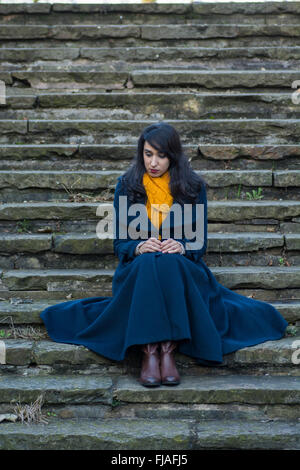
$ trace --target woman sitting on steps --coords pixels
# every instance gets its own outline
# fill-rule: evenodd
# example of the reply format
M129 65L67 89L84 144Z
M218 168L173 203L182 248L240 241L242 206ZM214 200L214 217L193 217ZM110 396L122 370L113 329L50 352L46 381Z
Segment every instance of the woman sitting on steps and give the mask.
M143 354L139 382L142 386L176 385L181 383L174 356L175 350L194 358L201 365L220 365L224 355L245 347L268 341L282 338L288 323L271 304L243 296L221 285L202 259L207 247L207 210L206 183L191 167L182 149L180 138L175 128L163 121L145 128L138 141L137 153L129 169L119 178L116 187L114 201L115 216L114 251L120 260L112 281L113 297L93 297L65 302L48 307L40 314L53 341L83 345L101 355L117 361L123 360L129 348L142 350ZM136 215L132 215L133 204L140 204L141 215L140 232L135 224ZM194 237L185 236L196 233Z

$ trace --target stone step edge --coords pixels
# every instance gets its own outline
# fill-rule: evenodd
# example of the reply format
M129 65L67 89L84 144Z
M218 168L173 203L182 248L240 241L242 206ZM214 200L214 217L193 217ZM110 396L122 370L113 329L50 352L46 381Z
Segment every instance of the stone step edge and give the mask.
M0 294L0 315L7 314L11 313L12 311L26 314L31 313L31 314L35 313L37 314L49 306L57 304L68 300L64 298L60 298L43 301L24 302L17 300L16 302L12 302L5 300L1 300L1 291ZM294 300L283 302L277 301L267 302L275 307L279 312L281 309L290 310L300 310L300 299L298 300Z
M117 148L134 149L137 147L133 144L89 144L82 143L66 144L55 144L51 143L45 144L30 144L26 143L18 144L10 144L2 143L0 149L0 153L1 150L12 149L32 150L39 149L70 149L74 150L79 149L106 149L110 150L113 148ZM207 149L224 148L235 149L236 147L240 147L244 149L251 148L257 148L266 149L264 148L274 149L274 145L259 143L247 144L243 143L223 144L216 144L202 143L197 145L199 149L200 148ZM283 149L287 148L298 149L300 146L300 144L279 144L275 146ZM192 150L198 148L194 144L189 144L187 143L183 146Z
M87 39L108 38L113 38L122 39L130 37L147 40L153 40L152 34L159 30L161 34L160 40L174 39L181 40L195 39L204 39L211 40L221 37L215 31L217 26L222 32L222 37L230 38L234 37L238 38L245 36L238 33L246 31L246 35L251 38L261 34L261 30L266 42L269 36L264 34L267 30L271 30L271 36L279 36L283 31L283 35L289 37L298 37L297 24L288 22L268 24L269 23L256 23L258 24L236 22L232 23L209 23L195 22L194 18L192 22L180 23L164 23L164 16L161 23L157 24L142 23L138 24L131 23L127 24L101 24L97 23L89 24L74 24L70 23L62 24L49 24L45 23L37 24L17 24L13 23L1 24L1 39L6 40L13 39L17 40L30 38L26 32L32 31L35 39L46 40L57 39L61 40L68 39L71 41L79 37L60 36L60 31L66 29L75 33L85 31L92 32L92 34L87 36ZM184 34L176 33L177 30L190 33L190 37ZM232 29L237 32L236 36L232 36ZM12 37L10 32L15 30L16 34ZM290 29L293 29L290 34L285 33ZM118 33L116 34L111 34L111 30ZM160 30L164 26L164 33ZM118 34L119 30L122 34Z
M239 46L217 47L209 46L205 47L199 46L189 46L187 50L206 51L225 51L238 50L257 51L272 50L277 51L279 46L271 46L267 44L263 46ZM148 46L134 46L129 45L125 46L115 46L114 48L98 46L93 47L81 46L68 47L68 50L76 50L108 51L112 52L120 50L142 50L165 51L166 48L162 47ZM10 51L28 51L37 50L41 51L46 50L46 51L54 49L46 46L37 48L35 47L24 46L26 47L15 47L12 46L1 49L1 52ZM295 45L293 46L281 46L280 51L284 51L289 50L293 51L300 52L300 46ZM187 51L186 47L178 46L168 46L167 49L170 50L186 52ZM57 46L54 50L65 50L65 48L61 46L62 47ZM13 22L10 26L17 26Z
M73 57L65 56L58 61L53 57L41 57L41 52L46 52L52 48L36 48L26 49L15 47L17 48L10 48L0 49L0 60L6 64L1 67L1 73L32 72L69 72L70 62L76 73L91 73L95 67L104 69L98 73L104 74L109 72L114 73L113 66L117 69L119 62L119 56L124 52L115 47L113 50L115 57L111 58L112 49L106 48L108 57L105 57L105 52L97 57L92 51L99 48L67 48L78 52L78 57ZM216 56L212 58L214 65L213 72L229 72L235 66L238 59L244 58L250 48L245 50L241 47L225 49L222 57L222 49L206 48L196 56L196 52L191 53L187 56L187 52L194 49L198 50L202 48L190 48L184 52L185 48L174 48L169 58L165 57L164 61L158 62L156 59L157 53L166 56L170 48L167 49L162 47L156 48L152 47L153 51L153 57L149 56L134 60L130 56L122 61L123 67L121 73L131 73L140 72L142 69L149 72L183 71L190 67L190 74L194 71L197 73L206 72L205 64L211 57L209 54L205 55L204 51L216 51ZM282 58L268 54L270 48L266 47L262 48L266 53L260 56L260 62L252 62L252 56L247 56L248 61L246 67L238 69L239 72L253 72L265 70L275 73L278 71L287 71L287 68L282 66ZM285 61L292 68L291 72L295 71L296 62L300 58L295 56L293 47L293 53L291 57L287 57ZM37 57L26 60L28 54L33 54L36 49L38 52ZM127 53L132 49L131 52L136 54L136 47L129 48L125 48ZM204 60L204 66L197 66L197 60ZM227 50L230 53L234 49L238 49L238 53L232 54L226 54ZM77 63L82 59L87 63L83 66ZM12 54L16 55L20 51L19 58L11 58ZM111 63L111 68L107 69L107 61ZM63 47L57 47L57 52L62 51ZM4 51L9 51L11 54L3 54ZM271 62L273 68L268 68ZM176 52L177 58L173 57ZM29 65L25 68L25 63ZM300 57L300 51L297 51ZM157 49L161 49L160 53ZM180 61L178 64L178 57Z
M135 146L130 144L119 145L115 144L86 144L82 143L66 144L32 144L24 143L22 144L4 144L0 146L0 155L5 159L20 161L21 158L37 158L42 161L50 156L53 158L52 152L56 153L55 157L66 163L72 158L76 160L83 156L87 158L90 163L94 160L104 162L111 159L111 152L117 152L117 158L122 162L131 159L125 158L125 154L128 155L128 151L134 150ZM270 161L282 160L291 156L298 154L300 145L294 144L277 144L274 152L274 145L262 144L240 144L185 144L186 154L195 161L199 160L201 155L204 162L217 161L222 161L225 159L218 157L218 153L223 155L226 151L227 160L235 159L237 156L246 160L253 159L253 163L260 162L265 159L264 155L268 152ZM255 150L257 154L255 158L251 155ZM92 151L92 158L88 155ZM64 157L67 156L67 161Z
M85 254L113 254L113 239L108 236L98 241L97 233L86 233L70 232L61 234L56 232L52 233L12 233L0 234L1 253L37 253L48 251L62 253ZM296 233L256 232L230 232L222 233L216 232L208 233L207 238L208 242L207 253L213 253L214 252L219 253L220 249L224 252L230 253L251 252L257 252L262 249L275 248L285 248L289 251L300 250L300 234ZM224 242L233 242L234 246L224 248L217 244ZM74 246L65 248L64 243L75 242ZM94 241L96 244L92 249L88 246L90 241ZM76 244L78 241L82 243L80 247ZM244 244L247 243L247 250Z
M101 176L113 175L119 176L123 174L125 170L74 170L70 171L62 170L47 170L34 169L30 170L14 170L14 174L25 175L31 175L29 174L37 175L41 174L58 175L62 174L67 175L76 175L81 174ZM254 169L244 170L230 169L222 170L216 169L206 170L195 170L196 173L201 174L226 174L259 174L279 173L280 174L300 174L300 170L283 170L261 169ZM0 170L0 175L11 174L10 170Z
M74 64L70 70L66 64L65 70L62 66L60 69L53 70L49 64L48 67L42 67L31 70L28 70L27 67L21 68L17 68L12 70L10 66L7 66L7 71L3 66L0 72L4 79L14 74L16 77L19 72L29 77L35 74L42 74L49 73L49 75L65 75L75 73L79 76L82 74L87 74L91 73L94 75L113 77L119 77L119 81L123 82L126 78L133 79L145 76L157 76L162 75L171 77L175 74L182 76L190 76L195 75L199 76L203 75L204 77L209 76L216 77L224 75L225 76L239 77L243 76L250 77L254 74L262 77L279 76L285 75L285 77L297 77L299 71L295 69L288 69L284 68L280 69L268 69L264 70L250 69L240 69L236 70L226 69L213 69L215 70L193 69L188 70L176 68L175 65L167 69L163 68L154 68L141 70L137 68L132 69L129 67L121 71L115 70L94 71L94 66L90 66L85 69L81 66L78 66L79 71ZM174 85L180 86L182 83L178 83L174 82ZM136 86L140 84L139 82L134 82ZM283 82L276 84L282 86ZM10 81L7 85L11 85ZM145 86L148 86L146 82Z
M211 232L207 234L208 239L215 240L240 240L255 241L259 239L268 241L272 239L283 242L277 245L278 246L284 245L283 244L285 236L289 240L298 240L300 237L300 233L290 233L268 232L258 232L252 231L250 232ZM93 233L79 232L73 232L69 231L68 233L60 233L58 232L42 234L44 233L0 233L0 240L2 243L8 240L30 240L35 241L39 240L44 241L54 239L65 240L82 240L97 239L97 235ZM108 237L106 238L102 238L102 240L112 240ZM35 251L33 246L29 251ZM18 246L13 248L18 251ZM35 250L40 252L40 247ZM3 252L3 246L1 250Z
M187 58L183 56L185 60L181 60L179 65L175 58L171 57L163 62L158 62L150 57L140 59L139 61L123 60L123 65L122 70L117 70L119 61L118 56L112 59L103 57L95 58L81 52L80 57L70 58L72 59L64 58L56 61L52 58L48 59L38 57L25 66L25 60L21 58L19 61L8 58L1 58L1 51L5 51L9 49L0 49L0 58L6 64L1 67L0 73L7 74L26 73L30 76L37 72L50 73L61 73L65 74L70 72L70 63L71 61L73 71L77 74L86 73L97 73L99 76L109 74L113 77L118 72L122 77L126 74L144 74L179 73L189 76L193 74L206 74L209 70L202 66L196 66L196 61L205 59L210 56L204 56ZM232 69L239 56L229 56L218 54L218 56L212 58L215 62L215 67L209 71L216 75L229 74L234 76L244 74L254 73L278 75L280 73L289 73L293 76L296 71L295 66L296 58L287 58L286 61L292 68L288 69L282 66L282 62L280 58L265 57L261 58L259 63L255 62L251 62L251 57L247 57L248 59L247 68L240 68L236 70ZM81 65L76 62L81 59L89 62L85 65ZM24 51L20 48L13 48L10 52ZM268 68L270 60L272 60L272 68ZM111 67L106 67L109 59ZM95 72L95 67L103 69ZM166 49L159 47L163 53ZM158 50L153 48L153 54ZM34 49L27 49L32 53ZM179 57L181 50L177 51ZM242 91L243 95L248 91ZM38 48L39 54L42 49ZM120 56L123 51L119 51ZM8 88L12 83L8 83ZM117 49L115 53L117 56Z
M279 97L291 99L291 93L287 91L272 91L259 93L254 91L238 91L232 90L229 95L227 92L219 91L180 91L176 92L172 91L141 91L132 89L130 94L122 92L116 91L108 96L107 92L104 92L96 88L82 89L75 93L67 90L63 91L59 89L48 89L44 90L36 89L26 89L22 88L18 89L12 89L12 85L6 84L6 98L18 98L23 97L32 98L36 98L40 96L44 97L49 96L49 97L62 96L72 97L93 96L97 95L109 97L116 96L127 97L124 99L133 100L136 95L150 98L155 97L165 97L167 98L181 96L195 97L200 100L203 97L211 97L238 98L246 97L250 96L259 99L266 97L272 97L277 98ZM89 108L93 105L89 102L88 106ZM40 106L40 109L45 109L44 106ZM213 144L204 144L208 146ZM8 144L2 144L5 146ZM229 146L234 144L228 144Z
M13 310L23 312L27 310L34 311L39 311L40 308L46 308L47 306L54 305L60 302L67 301L67 299L61 298L53 299L45 301L42 300L38 301L36 300L32 302L30 301L23 301L18 299L15 303L5 300L1 300L1 292L0 294L0 312L8 312L13 309ZM274 307L279 308L300 308L300 298L299 300L289 301L276 301L270 302Z
M208 223L234 223L251 224L255 229L255 224L262 220L263 224L271 223L271 225L288 222L296 222L300 215L300 201L284 199L280 201L276 200L232 200L214 201L208 200L207 204L208 212ZM31 202L13 203L9 202L0 204L0 222L11 223L25 219L29 221L39 220L44 221L69 221L73 222L78 221L83 219L91 221L99 222L99 214L103 207L105 211L109 211L113 214L114 210L113 201L109 201L87 202L62 202L58 201L46 202Z
M6 84L12 84L14 79L31 80L38 77L41 82L47 82L48 87L52 80L59 79L65 84L69 82L74 84L90 82L90 75L93 74L93 80L98 83L99 88L112 90L115 89L126 89L125 86L128 80L134 88L145 87L158 87L173 86L178 88L182 88L202 85L206 86L208 73L213 82L211 88L229 88L233 86L237 86L247 88L249 80L255 78L256 82L251 87L276 88L288 88L287 82L297 78L300 73L296 70L291 70L281 69L260 71L256 69L252 70L241 70L237 71L225 70L196 70L190 71L176 70L175 67L167 70L160 69L146 70L142 71L137 69L133 70L128 69L123 71L110 71L68 70L48 70L45 68L29 71L26 69L17 69L13 70L9 69L0 71L0 79ZM221 78L230 78L228 83L222 82ZM76 78L72 78L76 72Z
M86 59L99 63L94 57L90 57L88 53L101 52L108 52L110 57L114 54L118 55L123 52L136 52L143 51L147 52L146 57L138 62L139 64L153 62L153 58L149 57L149 51L156 55L158 53L168 54L168 52L177 53L180 57L182 52L185 57L187 52L198 52L202 53L200 57L207 57L211 58L211 52L216 52L214 59L234 59L241 56L245 58L245 54L251 53L250 57L246 55L247 58L251 60L254 54L258 52L263 66L265 58L271 58L274 60L281 60L281 54L284 50L287 53L286 60L291 60L295 59L295 52L300 52L300 47L296 45L294 46L284 46L280 47L280 51L279 58L277 58L278 46L271 46L265 43L265 46L254 46L248 47L242 46L236 46L222 47L218 48L209 46L205 47L197 46L190 46L187 51L186 47L176 46L161 47L147 46L117 46L113 48L103 47L72 46L68 47L68 51L78 54L70 58L71 60ZM7 47L0 50L0 55L6 57L6 52L11 53L33 53L37 50L39 55L38 62L44 61L46 66L48 62L53 60L52 55L48 58L41 59L40 56L43 52L53 51L53 48L41 45L41 47L17 47ZM65 51L65 48L58 46L54 49L56 52ZM200 58L199 57L188 58L187 63L191 63L192 60ZM136 63L129 60L127 63L134 67ZM269 57L269 52L275 52L275 56ZM292 58L288 57L288 52L292 52ZM32 62L27 65L32 66L36 62ZM10 63L8 58L7 63ZM157 62L155 57L155 64Z
M68 283L73 279L84 282L99 283L100 281L110 283L115 273L115 269L80 269L31 269L23 270L19 269L11 270L0 270L0 279L5 288L4 293L8 290L12 293L16 290L25 290L29 287L34 290L47 290L47 282L67 282L66 289L69 291L71 287ZM224 285L226 282L229 289L240 287L242 283L246 287L256 287L270 289L274 289L274 281L281 279L281 289L291 287L295 288L300 287L300 267L296 266L244 266L232 267L224 266L222 267L213 267L209 268L214 276L216 276L219 282ZM22 279L23 284L27 278L28 284L23 286L20 283ZM271 279L264 279L267 275ZM259 281L256 280L259 275ZM109 288L107 283L106 288Z
M124 172L124 170L73 170L69 171L65 170L47 170L34 169L30 170L14 170L14 175L18 175L22 176L31 175L35 176L44 175L60 175L69 176L81 174L85 175L98 176L96 177L103 176L121 176ZM213 176L216 175L236 175L241 174L242 176L247 174L254 175L256 174L261 175L285 175L283 174L292 175L300 175L300 169L288 170L259 169L250 169L246 170L230 169L223 170L215 169L204 169L202 170L195 170L196 173L204 175L208 174ZM0 175L10 175L12 171L6 170L0 170Z
M46 130L48 135L51 139L63 135L66 128L71 132L70 136L79 139L77 134L79 127L84 137L87 133L96 132L97 139L101 137L101 132L106 132L109 126L107 120L99 119L34 119L30 117L25 119L4 119L0 120L0 129L2 129L4 134L9 132L10 136L23 135L34 140L42 137L38 133L42 133ZM221 138L225 135L231 125L236 127L235 140L237 140L239 135L246 136L246 125L250 126L253 130L257 130L259 126L279 126L281 129L290 126L294 126L297 133L300 120L296 118L258 118L247 118L243 119L233 118L224 119L218 118L216 119L201 119L197 120L193 119L170 119L168 120L171 125L177 126L178 130L184 134L186 128L192 129L195 124L198 131L200 124L207 125L212 131L219 132L222 127ZM109 118L110 130L116 134L121 132L136 133L138 129L153 123L152 119L145 120L117 119L113 120ZM281 142L275 134L272 136L273 142L273 147L275 153L277 144ZM200 152L202 144L196 142L200 138L196 137L192 139L194 146L198 145ZM247 142L247 147L255 148L256 142ZM235 148L239 146L238 142L235 142ZM185 145L186 138L183 138L183 145ZM18 146L22 149L23 142ZM80 144L84 149L84 144ZM75 146L79 144L75 142Z
M242 208L251 206L256 207L262 206L266 207L271 205L277 207L283 206L283 208L288 206L292 207L296 207L300 206L300 201L290 200L274 200L270 199L268 200L239 200L213 201L209 200L207 204L212 207L233 206ZM24 207L26 204L26 207L38 208L45 207L59 206L63 208L76 207L88 207L92 208L97 206L100 204L108 204L112 205L114 201L92 202L47 202L10 203L0 203L0 209L9 207L13 208ZM116 188L114 184L112 189ZM4 219L7 220L15 220L13 219Z
M174 388L163 385L158 388L148 389L142 386L134 376L114 377L97 375L87 376L60 375L40 376L20 376L12 374L0 376L0 403L12 403L17 401L17 396L23 401L33 400L37 394L42 394L44 398L44 403L51 404L67 403L78 404L88 404L99 403L112 404L114 400L124 403L149 403L212 404L233 403L258 405L265 404L272 405L276 404L293 405L300 404L300 382L297 376L249 376L245 375L209 376L202 375L201 377L189 376L182 376L180 384Z
M116 452L122 450L161 450L232 449L275 449L279 450L288 449L300 449L300 423L275 422L268 420L257 422L226 420L204 421L196 422L190 419L152 419L120 418L95 419L59 420L53 417L49 419L48 424L4 423L0 429L0 446L2 450L9 449L46 450L68 450L72 449L83 450L114 450L114 463L125 463L121 454ZM109 452L107 462L112 463L112 456ZM107 458L104 453L103 462Z
M14 170L13 175L11 170L0 170L0 190L7 189L10 183L16 190L37 189L44 190L49 189L56 190L61 189L61 177L65 182L79 175L83 177L72 183L72 189L75 190L85 189L90 190L101 189L112 189L116 183L118 176L122 175L125 171L113 170L51 170L46 170L34 169L32 170ZM214 188L221 189L240 184L246 187L255 187L260 186L274 189L300 186L300 166L299 169L289 170L258 169L240 170L234 169L220 170L216 169L210 170L195 170L196 173L203 176L208 183L210 188Z
M40 313L45 309L50 306L70 300L71 299L63 298L52 299L48 301L18 302L18 298L16 302L10 302L6 300L1 300L1 291L0 294L0 329L11 328L12 326L21 325L27 326L32 325L43 325L42 319L40 317ZM278 310L288 323L290 328L294 329L294 323L300 322L300 300L294 300L283 302L269 301L268 303Z
M254 123L259 124L263 123L274 124L280 123L285 124L299 124L299 118L246 118L242 119L238 118L231 118L225 119L221 118L213 119L205 118L203 119L184 119L186 120L178 119L167 119L171 124L176 125L207 123ZM24 125L28 123L37 124L62 123L66 124L66 125L75 123L88 124L94 123L107 124L107 119L39 119L28 118L24 119L1 119L0 123L6 124L9 123L23 123ZM123 124L133 126L143 123L145 125L149 125L153 123L152 119L147 120L119 119L109 119L109 123L114 124ZM237 143L228 145L224 144L215 144L212 146L217 147L221 145L224 147L230 147L240 145ZM256 147L260 144L253 143L242 144L246 147ZM70 147L79 145L84 146L90 146L89 144L79 143L70 144ZM299 145L290 143L292 144L281 144L281 146L287 146L294 147ZM108 147L112 147L116 144L102 144ZM25 143L23 144L18 144L18 147L22 146L28 145ZM271 146L267 144L261 144L260 145L266 147ZM190 144L191 149L195 147L195 144ZM50 143L49 145L58 147L56 144ZM200 143L199 146L208 145ZM43 145L36 144L40 147ZM186 144L184 141L184 147Z
M93 15L96 13L104 14L113 13L133 13L150 15L162 13L170 13L182 15L189 14L197 14L201 15L214 13L217 2L199 4L195 3L189 4L157 4L149 5L141 3L139 4L112 4L99 6L99 4L74 4L70 3L66 4L61 3L53 4L50 3L40 4L35 3L31 4L26 3L16 4L0 4L0 15L15 14L37 15L38 14L50 14L56 12L63 14L72 13L78 15L83 13ZM261 5L255 2L240 3L236 4L223 3L218 4L218 14L241 14L253 19L257 13L261 17ZM281 15L284 13L290 13L299 14L297 2L291 2L291 4L282 1L280 2L270 2L267 7L268 13Z
M59 364L68 365L74 365L95 364L102 366L126 367L135 362L135 369L141 365L136 363L137 359L136 352L131 351L122 361L116 361L98 354L81 345L55 342L51 340L13 339L6 339L0 341L1 347L1 358L3 365L8 365L21 366L35 364L35 367L45 365L51 366ZM223 364L212 368L213 372L217 370L223 371L227 368L245 367L247 370L252 367L280 368L283 372L285 368L291 368L297 373L299 366L300 335L296 336L286 336L281 339L266 341L257 345L249 346L229 354L223 355ZM198 376L197 371L204 367L199 364L195 358L176 351L174 356L178 362L179 369L186 372L186 367L190 368L194 367L193 374Z
M115 269L97 269L93 268L75 269L65 269L60 269L2 269L0 272L2 278L15 277L19 278L28 276L33 277L33 276L37 277L58 276L80 276L89 277L105 275L110 276L114 275ZM256 274L266 273L275 274L293 274L291 273L300 274L300 266L225 266L214 266L208 269L218 274L225 273L229 274L236 273L248 275L252 272Z
M66 27L76 30L83 28L92 30L95 29L117 28L121 30L139 29L146 28L154 30L160 29L163 25L171 29L188 29L192 27L202 27L203 30L207 29L202 26L210 27L217 26L224 28L228 28L237 27L247 29L251 28L255 30L262 28L274 28L278 27L277 29L289 26L298 26L294 23L273 23L275 24L261 23L256 24L248 23L202 23L199 18L199 23L162 23L156 24L142 23L136 24L132 23L118 24L110 23L112 24L101 23L77 24L68 23L60 24L62 23L53 24L49 23L29 24L6 23L1 25L5 30L13 29L17 29L21 27L25 29L48 29L52 30L56 29L62 29ZM190 19L195 20L195 17ZM165 15L161 18L164 19ZM0 14L1 16L1 9Z

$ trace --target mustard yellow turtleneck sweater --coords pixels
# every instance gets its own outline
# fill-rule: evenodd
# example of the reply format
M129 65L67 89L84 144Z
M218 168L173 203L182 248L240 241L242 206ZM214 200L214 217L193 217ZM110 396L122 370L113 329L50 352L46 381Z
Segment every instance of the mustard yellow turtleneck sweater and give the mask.
M169 186L170 178L169 172L167 170L162 176L158 177L152 177L146 172L143 176L143 184L145 188L147 195L147 200L146 207L148 216L152 223L155 227L160 228L163 221L166 217L173 203L173 197L171 194ZM154 206L156 205L160 205L160 207ZM159 240L161 237L159 234Z
M169 185L170 179L169 171L167 171L159 177L152 177L146 172L144 173L143 178L143 184L145 188L147 195L147 200L146 207L148 216L152 223L155 227L160 228L163 221L166 217L173 203L173 197L171 193ZM139 254L138 247L145 242L142 242L137 245L136 254ZM182 254L184 254L184 248L182 244ZM161 235L158 235L159 239L161 240ZM160 207L156 207L155 205L160 205Z

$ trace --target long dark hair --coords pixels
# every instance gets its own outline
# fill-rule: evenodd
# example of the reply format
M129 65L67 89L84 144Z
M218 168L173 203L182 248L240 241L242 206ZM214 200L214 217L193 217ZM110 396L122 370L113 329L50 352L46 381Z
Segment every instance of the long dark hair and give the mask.
M146 171L145 167L143 154L145 140L157 150L163 152L170 160L170 164L168 169L170 176L170 190L174 200L180 203L194 203L203 185L208 186L207 182L193 170L186 155L183 150L179 134L173 126L161 121L145 128L139 138L136 153L128 170L122 176L122 182L125 186L129 200L134 203L146 199L146 192L143 183L143 176Z

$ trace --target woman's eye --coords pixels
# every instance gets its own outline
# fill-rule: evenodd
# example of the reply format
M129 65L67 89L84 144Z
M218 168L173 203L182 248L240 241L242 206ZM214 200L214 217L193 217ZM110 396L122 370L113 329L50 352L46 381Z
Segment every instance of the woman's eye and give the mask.
M167 155L163 154L160 154L159 157L161 158L163 158ZM147 158L148 157L151 157L152 155L146 153Z

